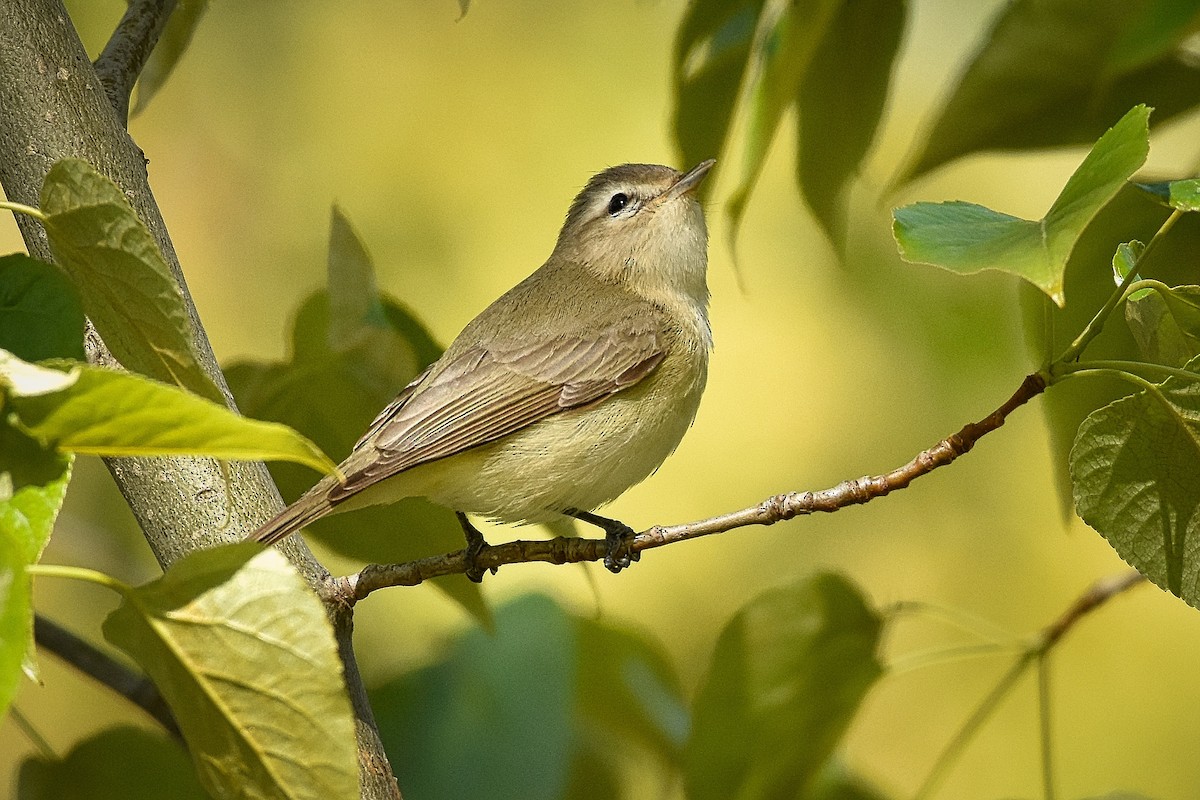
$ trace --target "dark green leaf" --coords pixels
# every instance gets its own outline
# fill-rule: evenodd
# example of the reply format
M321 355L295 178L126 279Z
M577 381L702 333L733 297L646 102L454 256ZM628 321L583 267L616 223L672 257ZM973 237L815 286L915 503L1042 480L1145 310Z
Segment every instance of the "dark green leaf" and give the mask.
M160 37L138 78L136 101L132 114L137 114L142 112L166 81L189 46L196 28L208 6L208 0L178 0Z
M800 84L797 170L800 187L818 222L838 248L844 245L846 223L845 206L847 190L874 137L887 96L892 66L902 37L906 13L905 0L854 0L842 2L815 52Z
M727 205L727 210L731 219L731 239L735 239L749 196L759 177L769 149L785 111L797 101L803 77L842 0L797 0L781 6L777 17L772 20L753 54L756 65L748 100L748 122L739 183Z
M354 718L342 678L342 665L324 607L280 552L245 543L189 554L173 565L161 579L130 591L102 627L107 638L134 658L156 683L180 725L202 783L215 797L304 798L357 797L359 792Z
M0 257L0 348L9 351L25 361L34 361L51 358L67 358L84 359L83 336L85 320L80 297L73 284L59 268L21 254Z
M1200 353L1200 286L1172 287L1165 295L1152 290L1139 291L1127 301L1125 309L1126 320L1144 358L1148 361L1173 367L1182 367Z
M65 758L56 760L39 757L29 758L21 764L17 782L17 797L21 800L178 800L208 800L184 751L175 743L164 737L139 728L119 727L105 730L75 745Z
M350 350L360 345L364 336L375 330L387 330L388 324L384 304L376 283L374 265L364 245L341 210L335 205L332 210L330 238L327 263L329 320L328 337L330 349L338 351Z
M1200 103L1200 66L1178 54L1181 43L1197 28L1197 0L1020 0L1007 4L948 100L924 146L900 179L908 180L953 159L975 151L1035 148L1092 142L1111 120L1138 102L1154 107L1158 125Z
M168 383L174 383L216 402L225 402L222 394L198 363L191 326L181 293L150 232L138 218L119 188L84 161L68 158L55 164L47 175L41 194L41 209L46 216L44 223L54 255L80 290L85 311L116 358L129 369Z
M838 575L822 574L791 586L766 592L745 606L720 634L709 671L694 703L692 736L687 748L685 777L689 799L738 797L744 800L803 796L840 740L861 701L882 670L875 654L882 622L857 590Z
M541 596L525 596L498 608L493 636L472 627L455 643L444 661L391 683L373 693L372 703L388 755L406 797L505 800L558 800L566 788L573 759L574 735L571 711L576 687L574 622L552 601Z
M578 714L606 731L605 739L624 742L637 742L648 747L667 763L678 766L690 726L689 714L678 678L664 654L649 641L631 632L611 627L590 619L580 618L577 622L576 668L578 677Z
M15 377L40 368L18 361L0 349L0 385L10 384L9 406L24 431L62 451L108 456L194 455L233 460L289 460L329 474L336 467L313 443L286 426L249 419L183 390L133 374L80 364L69 365L69 371L41 370L40 375L70 379L69 384L50 392L43 389L23 390Z
M1121 556L1151 580L1194 606L1200 606L1200 553L1196 546L1200 528L1200 373L1192 380L1172 377L1160 385L1114 402L1090 414L1080 427L1070 461L1076 510L1085 521L1104 536ZM1192 361L1188 368L1193 371L1200 369L1200 361Z
M1066 264L1076 242L1095 215L1115 196L1130 175L1143 164L1149 151L1148 130L1149 108L1136 106L1100 138L1041 220L1031 221L996 212L978 205L960 202L915 204L895 210L893 231L901 253L906 261L933 264L965 275L992 268L1020 276L1042 290L1061 307L1065 304L1063 285Z
M672 129L684 164L690 165L721 154L728 136L739 91L749 62L751 46L765 0L698 0L689 5L677 35L673 58L675 101ZM703 194L714 182L711 176L699 189Z
M803 796L803 800L886 800L886 795L846 768L836 756L826 764L807 791Z
M612 758L604 757L620 753L621 749L619 744L610 746L611 753L598 752L598 748L581 748L572 764L567 787L562 796L563 800L613 800L622 796L620 781Z
M1167 206L1184 211L1200 211L1200 178L1190 179L1149 183L1141 183L1135 184Z

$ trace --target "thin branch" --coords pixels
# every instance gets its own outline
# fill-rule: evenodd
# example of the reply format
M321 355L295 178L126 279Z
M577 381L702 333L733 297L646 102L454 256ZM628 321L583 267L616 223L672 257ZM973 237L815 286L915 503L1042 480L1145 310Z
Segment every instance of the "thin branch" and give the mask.
M888 473L846 481L823 491L781 494L767 499L754 506L703 520L669 526L656 526L635 535L630 545L633 553L752 525L767 525L818 512L830 513L851 505L862 504L908 486L913 480L951 462L971 450L980 438L1002 426L1010 414L1045 390L1048 376L1040 372L1028 375L1014 394L1001 406L979 422L971 423L919 454L908 463ZM465 572L469 566L465 550L398 564L365 566L360 572L332 580L325 587L326 599L351 605L376 590L390 586L412 586L438 576ZM485 547L476 559L477 566L494 571L504 564L540 561L558 564L601 560L608 546L603 539L558 538L538 541L520 540Z
M182 735L171 712L153 682L146 676L130 668L88 642L38 613L35 617L35 640L39 648L49 651L84 674L113 690L139 707L159 723L173 737L182 743Z
M1083 617L1116 596L1146 581L1146 577L1135 569L1121 574L1104 578L1097 581L1068 608L1059 618L1042 630L1039 636L1037 646L1044 652L1049 650Z
M94 65L95 71L122 126L127 126L130 97L135 84L176 5L178 0L131 0L126 11Z

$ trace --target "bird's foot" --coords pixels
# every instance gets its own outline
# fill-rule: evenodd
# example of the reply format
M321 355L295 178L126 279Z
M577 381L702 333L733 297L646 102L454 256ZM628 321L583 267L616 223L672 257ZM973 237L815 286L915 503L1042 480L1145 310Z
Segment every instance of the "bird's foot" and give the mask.
M466 563L465 576L475 583L481 583L486 569L479 564L479 557L489 546L482 534L472 525L466 515L461 512L455 512L465 536L467 545L464 552L464 559ZM492 574L496 574L496 567L491 567Z
M576 509L568 509L564 513L579 520L599 527L605 531L606 549L604 560L604 566L613 573L618 573L640 559L640 553L630 549L636 532L629 526L619 521Z

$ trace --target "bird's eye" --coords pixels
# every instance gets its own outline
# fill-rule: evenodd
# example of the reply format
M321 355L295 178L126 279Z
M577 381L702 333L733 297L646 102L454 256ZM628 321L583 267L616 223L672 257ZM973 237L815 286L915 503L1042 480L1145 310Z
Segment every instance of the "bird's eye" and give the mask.
M629 200L628 196L624 193L617 193L612 196L608 205L608 213L612 216L616 216L627 204Z

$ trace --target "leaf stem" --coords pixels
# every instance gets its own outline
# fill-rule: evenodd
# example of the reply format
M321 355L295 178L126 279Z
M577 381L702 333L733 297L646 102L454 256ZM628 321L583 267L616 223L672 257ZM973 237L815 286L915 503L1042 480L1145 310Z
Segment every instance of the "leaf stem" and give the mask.
M1051 384L1058 382L1058 380L1094 370L1118 371L1137 376L1137 371L1156 371L1167 377L1172 377L1187 381L1200 381L1200 374L1183 368L1171 367L1150 362L1146 362L1122 360L1094 360L1060 364L1056 368Z
M1111 313L1124 297L1131 284L1135 282L1140 267L1157 244L1173 227L1184 212L1175 209L1163 223L1134 263L1118 287L1070 346L1058 358L1055 363L1063 363L1075 361L1086 347L1098 336Z
M1056 795L1054 785L1051 703L1050 697L1051 693L1049 652L1042 652L1037 659L1038 698L1042 778L1044 800L1054 800Z
M128 595L132 590L130 586L105 573L90 569L63 565L34 564L26 567L27 573L34 576L65 578L84 581L107 587L123 595Z
M46 759L52 761L58 761L59 757L55 750L41 734L29 719L18 709L15 704L9 707L9 715L13 722L42 755Z
M0 209L8 210L14 213L20 213L26 215L44 223L46 220L46 216L40 209L20 203L4 200L0 200Z

